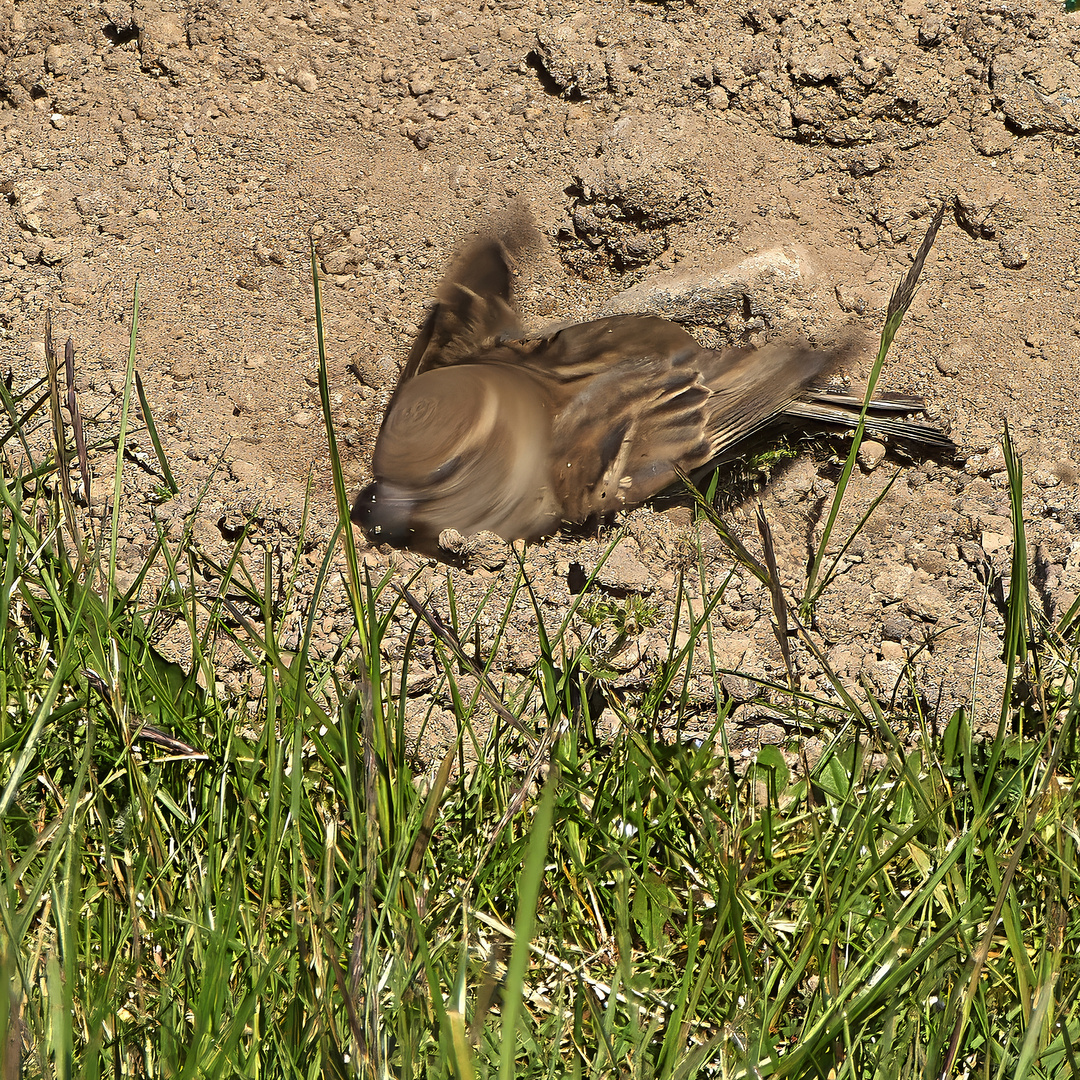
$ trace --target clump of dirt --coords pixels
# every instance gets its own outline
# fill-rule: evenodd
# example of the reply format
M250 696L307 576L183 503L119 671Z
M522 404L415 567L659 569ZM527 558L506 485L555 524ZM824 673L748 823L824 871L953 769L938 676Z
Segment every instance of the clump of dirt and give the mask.
M716 5L635 2L587 16L568 0L387 4L245 0L112 0L101 8L59 8L49 0L24 0L0 13L0 358L19 389L41 376L44 309L77 344L77 386L98 479L111 475L134 280L142 289L138 367L181 493L164 502L152 454L127 464L120 565L130 575L158 537L190 530L209 557L223 558L240 522L258 511L244 554L258 573L267 548L283 575L297 570L291 625L300 628L332 521L326 444L319 413L308 246L313 239L328 283L324 296L335 420L350 482L361 484L386 400L445 263L461 240L515 198L531 205L550 246L522 269L518 292L531 321L590 317L622 293L648 298L691 271L731 284L748 258L779 253L799 270L788 279L743 273L745 288L701 329L706 338L818 332L854 319L875 336L891 291L941 201L953 208L885 371L884 387L923 395L963 448L958 464L906 464L821 602L815 631L839 675L942 716L961 701L983 715L999 662L1002 621L984 582L1009 572L1009 504L998 438L1007 419L1026 463L1026 519L1036 587L1051 619L1080 592L1080 408L1080 195L1076 184L1080 121L1080 16L1049 0L958 5L945 0L874 0ZM683 508L637 510L597 586L606 597L648 606L651 616L617 632L608 662L623 689L648 686L670 635L727 575L731 560ZM765 592L751 576L735 575L712 619L737 746L784 738L755 681L786 679ZM836 476L827 453L778 466L764 495L784 582L798 593ZM561 538L525 554L543 610L554 623L601 554L601 540ZM490 556L475 571L451 570L459 611L506 587L516 565ZM535 660L535 614L518 598L498 662L509 678ZM332 579L312 644L316 657L335 657L348 616L340 579ZM840 531L883 491L893 472L876 453L864 457ZM446 570L364 547L367 565L421 570L415 589L445 606ZM715 713L717 691L697 655L690 686L702 729ZM225 684L259 691L239 655ZM106 522L105 484L96 484L87 519ZM426 690L413 699L418 716L445 706ZM737 511L734 527L755 544L752 512ZM313 477L305 546L293 547ZM683 581L700 545L710 571ZM404 654L406 631L386 639L391 662ZM812 660L795 656L812 681Z
M702 145L703 126L694 116L658 128L643 117L629 116L617 122L603 138L598 155L579 164L571 186L573 233L562 230L558 239L564 264L584 277L599 267L623 271L651 264L670 247L670 227L700 220L709 201L703 171L694 160L696 150Z

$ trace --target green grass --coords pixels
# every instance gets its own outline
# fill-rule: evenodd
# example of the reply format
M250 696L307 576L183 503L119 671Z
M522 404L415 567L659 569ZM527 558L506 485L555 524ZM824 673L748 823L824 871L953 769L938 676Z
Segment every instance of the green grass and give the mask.
M977 740L963 711L942 726L835 683L830 694L807 696L791 685L767 687L795 729L817 733L825 749L812 763L796 738L738 768L725 742L720 677L711 738L670 741L657 733L681 726L694 647L712 642L714 594L684 617L649 687L627 691L607 665L611 642L658 617L642 604L602 601L587 589L553 626L522 567L477 610L433 611L401 579L369 577L354 560L341 476L335 475L353 615L348 666L314 663L308 652L335 546L319 566L298 649L282 645L287 598L245 576L237 545L212 586L192 588L190 541L161 538L127 589L116 586L112 544L68 530L51 460L27 438L48 398L4 392L13 467L4 472L0 594L0 843L5 1077L912 1077L1067 1077L1076 1075L1080 954L1075 791L1079 697L1077 609L1053 626L1028 596L1019 463L1006 437L1017 553L1006 591L1008 665L996 733ZM432 774L417 775L405 707L422 640L440 655L434 696L452 701L458 739ZM491 666L503 645L512 604L531 597L538 659L527 675L497 682ZM256 717L214 677L222 641L238 645L265 679ZM191 668L168 662L153 646L162 626L187 627ZM773 613L813 646L794 605L774 581ZM389 665L380 645L395 619L407 631L403 661ZM596 737L597 705L617 721L613 738ZM922 736L915 751L892 734L914 724ZM731 559L774 579L743 547ZM268 560L262 580L282 580Z

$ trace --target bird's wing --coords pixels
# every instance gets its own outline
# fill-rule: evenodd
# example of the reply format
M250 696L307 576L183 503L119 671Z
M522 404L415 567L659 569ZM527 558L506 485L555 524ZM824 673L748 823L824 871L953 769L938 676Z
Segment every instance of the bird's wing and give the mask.
M473 360L477 353L501 339L521 337L523 330L513 296L512 269L520 265L526 256L540 246L540 236L530 214L524 204L514 204L497 214L489 224L489 230L473 239L453 259L438 288L436 298L411 349L397 384L398 388L417 374L430 369Z
M651 497L675 481L678 472L696 469L785 409L820 372L837 358L836 350L813 350L804 344L716 352L703 349L689 334L668 321L649 316L622 316L566 328L551 338L546 349L538 349L525 363L560 388L553 434L553 477L569 521L586 521Z
M512 303L511 275L504 244L494 237L484 237L471 244L455 261L439 286L436 302L428 313L399 378L398 387L424 371L469 359L495 339L506 336L512 337L521 335L520 319Z

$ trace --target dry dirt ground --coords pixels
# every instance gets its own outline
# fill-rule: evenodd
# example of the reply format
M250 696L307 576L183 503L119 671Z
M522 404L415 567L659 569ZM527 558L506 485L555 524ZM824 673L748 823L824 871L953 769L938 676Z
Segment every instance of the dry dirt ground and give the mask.
M320 254L334 416L350 484L363 483L384 404L446 260L460 241L513 199L529 203L547 243L519 277L522 308L535 322L588 317L614 306L625 289L642 304L659 295L668 272L718 273L760 254L769 267L692 319L705 338L819 332L853 320L877 336L888 296L942 200L951 207L881 385L922 394L962 449L957 463L885 461L856 471L840 536L900 466L902 471L817 610L816 639L842 678L943 715L957 702L993 712L1002 621L985 588L988 566L1008 572L1009 505L999 438L1007 419L1025 461L1027 526L1040 605L1058 616L1080 591L1080 16L1049 0L953 4L947 0L572 3L556 0L316 3L252 0L108 0L99 8L47 0L7 0L0 8L0 359L20 389L42 375L44 310L51 304L57 336L76 340L80 405L94 441L116 434L135 278L141 286L138 366L181 492L163 503L154 469L127 464L121 564L129 575L151 548L159 521L174 540L188 524L205 552L221 560L245 518L255 516L246 550L256 570L267 543L290 570L309 476L315 499L288 621L299 628L334 515L320 406L307 238ZM680 613L673 608L682 569L695 611L731 565L714 538L680 507L635 510L596 592L618 604L637 596L651 614L606 661L623 690L647 687ZM784 679L766 593L749 575L737 574L711 620L738 747L784 737L753 679ZM838 470L819 453L780 469L763 492L785 582L798 594ZM549 626L555 624L607 539L556 539L525 554ZM494 613L515 569L493 550L482 567L450 571L463 620L494 587ZM415 716L433 711L421 757L449 735L431 648L424 647L416 677ZM519 598L495 667L512 676L536 659L534 614ZM316 623L315 655L333 658L348 622L340 576L331 582ZM691 726L709 727L716 700L700 654L690 682ZM220 676L229 690L259 696L259 677L226 651ZM91 516L101 522L115 457L95 452ZM446 568L424 568L414 590L446 615ZM366 564L407 574L424 560L371 549L357 536ZM796 650L807 688L829 695L811 660ZM752 503L731 518L756 551ZM384 642L391 662L401 658L408 620ZM696 578L695 534L706 552L705 581Z

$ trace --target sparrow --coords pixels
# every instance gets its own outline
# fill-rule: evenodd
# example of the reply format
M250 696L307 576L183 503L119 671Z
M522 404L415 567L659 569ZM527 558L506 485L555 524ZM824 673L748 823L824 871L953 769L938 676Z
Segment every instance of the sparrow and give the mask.
M525 331L513 299L511 265L525 241L509 232L475 239L450 266L408 356L385 413L372 458L373 481L356 497L351 515L371 541L438 555L440 532L452 528L465 537L487 530L507 540L539 541L567 526L590 528L643 503L725 455L748 436L777 421L803 428L855 427L864 398L814 387L814 383L853 352L854 341L819 350L800 340L718 350L703 348L683 327L656 315L618 315L562 326L530 337ZM953 445L937 428L900 418L923 407L920 397L886 393L874 399L868 429L945 450Z

